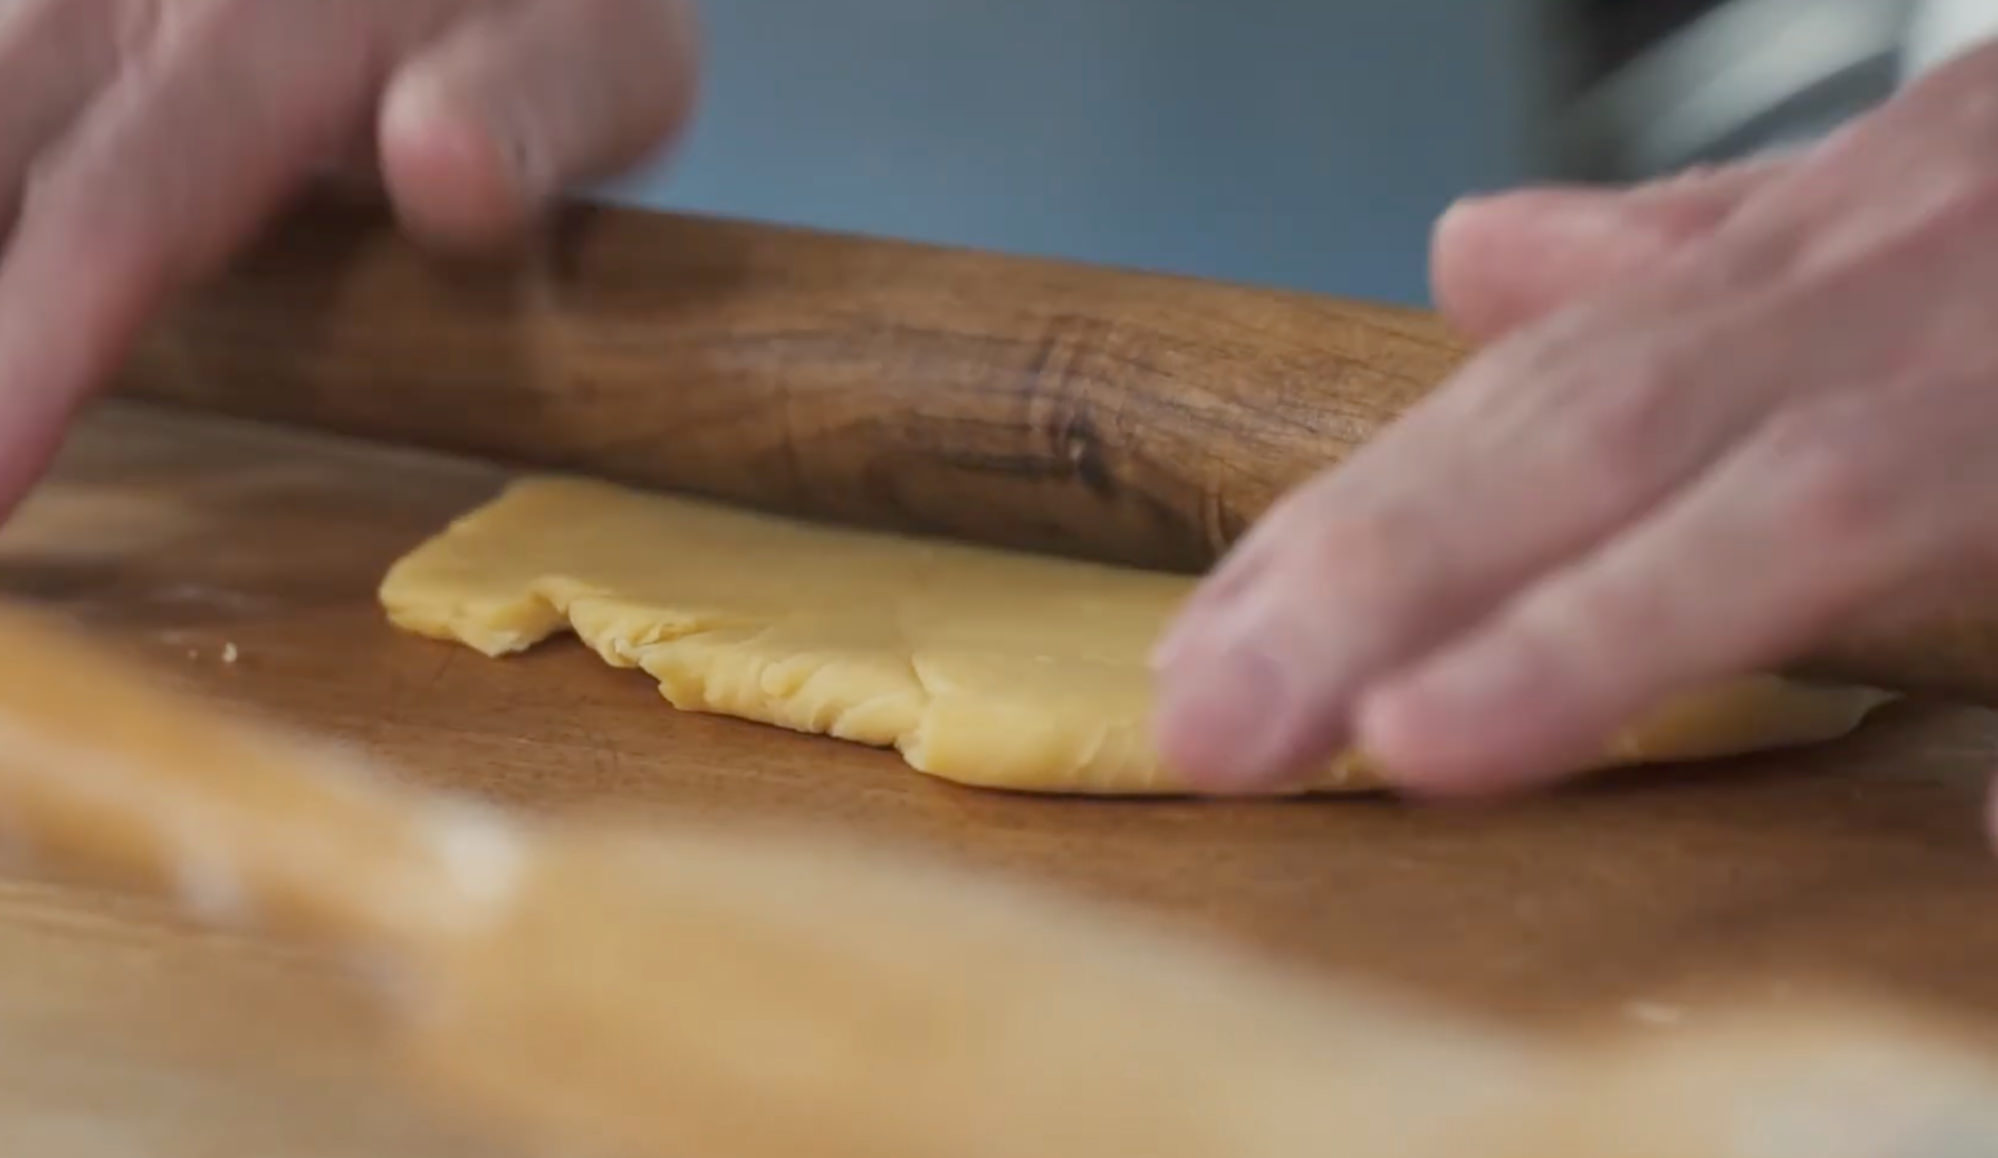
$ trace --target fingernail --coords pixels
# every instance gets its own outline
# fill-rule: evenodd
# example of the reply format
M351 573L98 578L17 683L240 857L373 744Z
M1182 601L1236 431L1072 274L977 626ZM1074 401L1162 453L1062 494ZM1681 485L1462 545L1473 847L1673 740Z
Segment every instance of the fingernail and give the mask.
M534 204L545 194L546 168L531 145L506 119L468 103L432 75L420 74L400 83L391 94L383 132L392 153L419 159L422 180L444 189L434 196L475 216L511 222L523 206Z
M1236 647L1221 652L1192 670L1179 670L1165 681L1158 707L1161 746L1169 762L1178 767L1198 787L1214 791L1249 790L1284 774L1281 757L1286 747L1285 726L1291 714L1292 693L1280 665L1257 650Z

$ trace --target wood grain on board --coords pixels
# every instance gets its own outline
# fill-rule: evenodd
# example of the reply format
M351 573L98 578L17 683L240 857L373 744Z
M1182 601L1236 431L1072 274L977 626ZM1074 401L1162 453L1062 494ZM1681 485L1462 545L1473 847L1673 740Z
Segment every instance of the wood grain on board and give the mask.
M644 676L614 670L566 642L501 662L389 629L372 595L386 563L499 485L499 470L467 462L121 402L87 420L47 484L0 535L0 596L61 612L173 684L357 746L421 779L521 807L712 819L781 818L824 823L1121 900L1316 969L1523 1021L1696 1019L1714 987L1776 1002L1819 981L1841 981L1973 1019L1998 1014L1998 869L1980 837L1981 800L1998 728L1981 710L1911 707L1889 711L1846 743L1696 771L1652 770L1491 810L1416 811L1383 799L1229 803L1055 800L966 790L920 778L890 754L738 721L672 712ZM13 878L0 899L0 1136L52 1137L90 1158L137 1138L153 1153L193 1158L233 1144L311 1154L446 1158L474 1152L400 1092L360 992L336 966L258 939L200 933L163 910L56 883Z

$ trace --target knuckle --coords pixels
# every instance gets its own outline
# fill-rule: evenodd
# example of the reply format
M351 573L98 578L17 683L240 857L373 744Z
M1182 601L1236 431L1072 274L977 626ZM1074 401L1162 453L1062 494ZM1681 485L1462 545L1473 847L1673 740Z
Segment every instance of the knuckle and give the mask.
M1557 441L1552 461L1562 481L1589 488L1606 501L1619 502L1635 488L1642 486L1662 456L1671 452L1677 440L1671 436L1675 424L1684 424L1686 410L1697 401L1686 396L1685 360L1675 349L1659 346L1622 357L1615 373L1594 372L1605 360L1594 356L1587 361L1591 370L1566 371L1567 384L1554 390L1553 403L1539 419L1544 436Z
M1297 541L1302 548L1292 555L1294 573L1307 585L1327 596L1350 601L1371 602L1396 591L1413 550L1407 525L1376 510L1329 511L1329 504L1320 503L1307 517Z
M1567 583L1562 590L1537 592L1524 599L1499 627L1515 660L1531 668L1539 679L1569 683L1594 665L1590 656L1618 646L1626 636L1614 630L1621 621L1610 614L1593 592Z
M1764 450L1782 489L1781 500L1806 541L1834 545L1873 538L1889 526L1896 515L1893 481L1873 451L1877 421L1863 408L1848 406L1823 406L1786 411L1773 420L1764 439Z
M1677 377L1671 365L1659 356L1648 356L1633 363L1628 371L1616 378L1601 382L1587 392L1575 426L1576 450L1601 473L1619 473L1650 446L1671 407Z
M1568 696L1596 696L1631 675L1629 655L1647 653L1660 637L1661 625L1650 609L1660 602L1654 587L1587 571L1570 578L1547 582L1527 592L1498 623L1510 655L1546 688L1561 688Z
M1527 598L1517 620L1529 634L1544 641L1548 647L1567 653L1628 653L1638 637L1672 630L1668 600L1643 576L1597 569L1580 573L1567 581L1551 584Z
M1702 362L1711 358L1714 334L1681 335L1676 327L1663 331L1646 316L1656 311L1647 301L1635 317L1627 306L1569 311L1549 319L1529 342L1508 351L1502 347L1494 365L1484 418L1503 427L1564 434L1575 439L1575 451L1598 446L1613 450L1642 446L1654 421L1684 403L1684 386L1697 378Z

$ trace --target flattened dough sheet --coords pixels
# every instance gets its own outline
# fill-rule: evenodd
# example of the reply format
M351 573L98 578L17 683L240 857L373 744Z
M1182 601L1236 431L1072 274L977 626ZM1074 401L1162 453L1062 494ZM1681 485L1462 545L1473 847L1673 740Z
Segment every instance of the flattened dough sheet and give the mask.
M569 628L612 665L645 670L675 708L724 714L897 750L917 770L962 783L1026 791L1140 795L1185 791L1149 742L1150 647L1194 584L1190 578L806 523L573 478L530 476L395 563L379 591L392 622L410 632L462 642L492 657L516 652ZM1668 703L1617 738L1599 766L1694 760L1828 740L1850 731L1889 695L1871 689L1824 687L1758 675ZM1338 757L1307 788L1314 791L1369 790L1382 782L1362 758Z

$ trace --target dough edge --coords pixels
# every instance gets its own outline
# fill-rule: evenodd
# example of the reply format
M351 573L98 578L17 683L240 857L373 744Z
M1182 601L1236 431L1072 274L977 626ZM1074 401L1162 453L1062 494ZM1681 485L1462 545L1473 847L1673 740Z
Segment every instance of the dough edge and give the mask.
M464 566L467 554L514 553L530 557L538 545L511 524L523 505L558 497L582 519L600 504L607 517L624 518L638 504L667 524L677 513L692 512L781 535L792 530L854 542L922 544L883 533L839 529L735 509L703 500L648 493L569 476L531 475L512 480L496 497L460 516L391 565L377 593L392 625L413 634L460 644L495 658L523 651L555 635L570 631L613 667L637 667L654 676L669 703L684 711L717 714L897 751L915 771L967 786L1040 793L1115 796L1186 795L1190 790L1138 737L1101 735L1078 766L1064 769L994 756L978 739L1017 731L1020 705L937 693L924 686L925 702L894 712L862 700L829 704L798 694L743 694L740 672L725 680L719 655L662 657L713 630L753 627L756 623L633 597L591 583L587 559L574 568L537 568L517 581L492 585L438 578ZM1584 774L1637 766L1699 762L1820 744L1849 734L1896 694L1869 687L1798 682L1774 674L1751 674L1676 697L1619 732L1601 756L1577 771ZM1390 787L1384 775L1362 755L1346 751L1287 794L1365 793ZM1017 560L1033 557L953 543L942 550ZM759 683L783 655L750 656ZM887 729L867 718L869 712L915 719ZM1049 568L1115 569L1049 558ZM909 657L920 682L921 656Z

